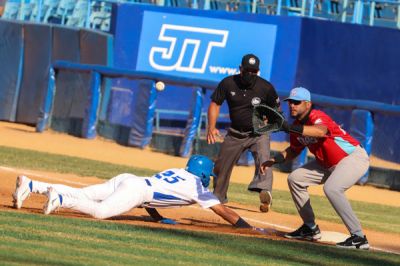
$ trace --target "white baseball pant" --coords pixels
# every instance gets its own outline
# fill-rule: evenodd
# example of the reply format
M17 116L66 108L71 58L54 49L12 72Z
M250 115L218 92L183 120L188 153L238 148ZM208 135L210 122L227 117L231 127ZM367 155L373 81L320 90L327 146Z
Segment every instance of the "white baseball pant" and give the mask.
M73 209L92 216L99 219L104 219L121 214L152 200L153 196L153 192L149 188L144 179L131 174L121 174L103 183L81 188L75 188L59 184L52 184L36 181L32 181L32 192L44 194L47 190L48 187L53 187L58 194L62 195L63 201L61 207Z

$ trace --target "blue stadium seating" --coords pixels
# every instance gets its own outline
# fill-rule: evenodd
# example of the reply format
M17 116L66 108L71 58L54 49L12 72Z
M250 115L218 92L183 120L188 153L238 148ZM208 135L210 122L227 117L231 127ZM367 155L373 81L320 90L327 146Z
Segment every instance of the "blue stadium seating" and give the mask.
M4 12L2 18L9 19L18 19L18 15L21 3L20 0L8 0L6 3L4 8Z
M110 29L111 11L112 7L110 3L104 2L92 2L92 10L90 18L91 28L93 29L97 29L108 32Z
M48 18L48 22L52 23L61 24L65 25L67 21L72 14L74 9L77 2L77 0L60 0L56 11L54 15Z
M375 7L371 6L372 2L362 2L363 11L361 17L356 17L356 0L348 0L347 7L343 7L343 0L314 0L313 7L311 0L117 0L23 0L7 0L4 13L2 17L8 19L13 19L39 21L46 23L52 23L61 24L78 27L87 27L104 31L109 31L110 27L112 3L120 2L129 3L135 3L157 5L162 5L168 7L178 7L225 11L230 12L240 12L273 15L303 16L308 16L316 18L353 23L371 24L376 26L380 26L398 28L397 14L397 10L400 3L393 0L377 0L382 2L375 2ZM91 8L88 11L88 1L90 1ZM372 16L369 9L374 8ZM278 3L282 4L278 11ZM88 14L90 22L86 21Z
M78 0L75 6L74 7L72 14L68 18L66 24L67 26L84 27L86 22L88 6L89 2L88 0Z
M35 0L35 3L31 18L30 20L33 21L41 21L46 23L49 22L49 18L53 17L55 14L57 10L60 0L43 0L41 9L40 11L39 1L41 0ZM40 12L40 18L38 18L39 14L39 10Z

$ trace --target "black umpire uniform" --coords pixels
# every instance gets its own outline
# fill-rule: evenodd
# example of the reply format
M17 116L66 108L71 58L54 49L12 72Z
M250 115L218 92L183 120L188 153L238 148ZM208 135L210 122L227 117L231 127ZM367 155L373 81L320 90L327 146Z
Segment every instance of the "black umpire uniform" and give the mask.
M255 161L255 172L252 182L248 185L248 190L258 192L263 190L272 191L272 169L267 170L265 174L260 175L259 170L260 163L269 159L270 155L270 139L269 135L258 135L253 132L252 117L253 109L253 105L264 104L274 108L278 108L280 104L279 98L272 84L257 75L259 71L259 59L254 55L250 54L243 57L240 69L242 73L235 75L226 77L221 81L211 97L212 102L209 109L210 113L211 105L216 104L219 112L219 108L226 99L228 104L231 124L227 134L224 139L217 159L215 163L214 172L217 176L214 180L214 193L219 199L223 203L227 202L227 193L231 174L234 166L237 162L244 151L250 149ZM212 128L216 125L208 125Z

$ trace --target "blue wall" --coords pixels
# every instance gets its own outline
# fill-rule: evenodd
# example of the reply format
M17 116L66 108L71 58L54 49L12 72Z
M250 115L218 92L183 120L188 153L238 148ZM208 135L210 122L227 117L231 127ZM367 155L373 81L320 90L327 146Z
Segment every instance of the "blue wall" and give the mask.
M400 31L386 28L372 27L295 17L286 17L172 8L143 5L121 4L114 8L115 13L112 28L115 38L114 65L118 67L217 81L237 70L242 54L255 53L261 58L261 76L271 81L279 92L287 92L293 87L299 85L307 87L314 93L344 98L372 100L393 104L399 104L400 86L400 50L397 46L400 41ZM400 161L400 152L395 149L387 149L381 147L394 146L400 141L400 131L394 121L397 117L374 113L375 120L378 116L375 127L373 154L395 161ZM332 110L332 116L348 127L350 111L340 112ZM224 73L212 73L211 66L228 71ZM211 52L207 54L207 46L212 40L218 44L211 47ZM170 101L177 104L170 109L180 109L180 101ZM174 49L170 47L172 40L176 41ZM197 44L199 49L196 55L195 48ZM391 132L388 137L384 132Z
M248 14L244 14L173 8L161 8L153 6L142 5L120 4L115 9L115 20L112 28L115 38L115 66L141 70L172 74L184 77L202 78L208 80L219 81L229 73L212 73L210 67L217 67L221 71L237 71L242 56L247 53L253 53L259 56L261 60L261 75L273 82L279 90L288 90L292 85L296 70L301 23L300 18L294 18L271 16L256 16ZM167 37L175 37L178 41L171 59L164 62L165 66L169 66L171 70L162 70L152 67L148 60L151 56L151 48L168 48L168 42L158 40L163 24L183 27L183 29L165 29ZM199 48L198 57L192 56L193 45L188 47L181 63L172 60L177 58L178 49L185 38L199 40ZM206 53L202 49L212 41L219 43L222 47L213 46L206 61L202 61ZM226 42L222 44L222 40L217 37L222 32L210 32L213 31L222 31L227 34ZM206 63L206 68L201 72L196 72L195 67L204 62ZM200 28L209 31L203 34L194 34L189 31ZM194 57L194 69L189 69L190 62ZM160 58L152 57L160 63ZM173 63L177 64L174 68Z
M399 47L400 41L400 30L384 28L306 19L302 19L300 50L295 84L310 88L313 92L336 97L371 100L393 104L400 104L400 51Z

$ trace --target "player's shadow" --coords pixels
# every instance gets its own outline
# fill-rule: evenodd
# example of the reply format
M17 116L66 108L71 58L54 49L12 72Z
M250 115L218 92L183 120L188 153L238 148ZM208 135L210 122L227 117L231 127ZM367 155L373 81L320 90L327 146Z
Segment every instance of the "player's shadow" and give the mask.
M230 204L226 204L224 205L230 208L230 209L241 210L247 211L250 212L259 213L260 211L258 210L250 209L242 207L232 206L228 205Z
M10 130L23 132L26 133L32 133L36 134L37 133L34 129L34 131L26 129L16 128L10 126L6 126L6 128ZM26 124L26 126L36 127L33 124Z
M195 225L206 226L210 225L215 226L225 226L225 224L222 224L217 222L213 222L202 220L195 219L191 218L183 218L180 220L184 220L189 222L190 224ZM226 225L229 227L231 227L231 225Z
M142 216L124 215L119 215L117 216L111 217L106 220L110 220L125 221L133 221L156 222L149 216Z

